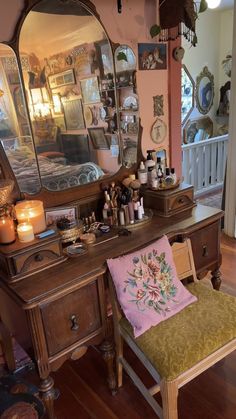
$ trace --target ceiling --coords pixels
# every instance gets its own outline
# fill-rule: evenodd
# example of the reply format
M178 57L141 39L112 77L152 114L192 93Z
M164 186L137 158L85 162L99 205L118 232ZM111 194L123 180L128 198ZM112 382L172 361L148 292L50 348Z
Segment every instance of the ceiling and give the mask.
M221 0L221 4L219 5L218 9L222 9L231 8L234 6L234 0Z

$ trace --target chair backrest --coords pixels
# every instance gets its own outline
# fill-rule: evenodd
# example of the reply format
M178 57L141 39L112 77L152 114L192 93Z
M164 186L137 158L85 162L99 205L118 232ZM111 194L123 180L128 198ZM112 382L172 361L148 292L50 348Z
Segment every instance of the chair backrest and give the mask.
M191 243L190 239L186 239L184 242L180 243L177 242L173 243L172 248L173 256L178 276L179 279L182 280L186 278L192 277L193 281L197 281L196 271L195 268L192 250ZM111 298L112 309L113 315L115 322L119 321L122 316L122 311L118 302L116 295L115 287L112 280L110 273L109 274L109 286Z
M192 250L191 243L190 239L186 239L183 243L179 243L175 242L172 246L173 257L177 271L178 277L181 281L182 280L188 277L192 276L193 280L193 281L197 281L196 271L195 268Z

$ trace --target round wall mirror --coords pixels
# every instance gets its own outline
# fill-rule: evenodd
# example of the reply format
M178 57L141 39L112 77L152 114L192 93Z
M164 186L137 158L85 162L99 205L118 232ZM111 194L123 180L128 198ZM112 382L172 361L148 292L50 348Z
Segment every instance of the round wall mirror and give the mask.
M42 186L51 191L59 191L81 185L90 183L116 173L120 167L120 140L115 87L116 81L113 63L113 55L111 46L103 27L95 15L80 1L43 0L36 3L26 16L19 35L19 51L22 68L24 86L30 117ZM29 165L31 185L38 174L37 170ZM28 143L23 143L22 154L28 149ZM28 184L27 193L35 193ZM18 110L22 115L22 108Z
M205 114L207 114L211 108L213 104L214 94L214 77L209 71L207 67L205 66L202 71L199 75L196 80L196 105L200 113Z
M181 121L182 125L184 125L192 111L194 107L194 93L195 85L194 81L185 65L182 65L181 76Z

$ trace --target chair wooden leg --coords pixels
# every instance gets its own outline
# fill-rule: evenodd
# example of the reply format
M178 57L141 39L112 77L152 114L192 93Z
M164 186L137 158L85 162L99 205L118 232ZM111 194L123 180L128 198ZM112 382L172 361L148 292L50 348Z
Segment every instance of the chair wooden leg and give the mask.
M177 382L173 381L168 381L164 380L162 381L161 382L161 391L163 410L163 419L178 419L178 409L177 405L178 395L178 389Z
M16 368L16 363L15 361L13 348L12 339L11 335L4 323L0 320L0 334L2 338L2 347L7 366L10 371L14 371Z
M119 361L120 358L123 357L123 339L120 335L116 337L116 361L117 379L117 386L118 388L122 386L123 382L123 366Z

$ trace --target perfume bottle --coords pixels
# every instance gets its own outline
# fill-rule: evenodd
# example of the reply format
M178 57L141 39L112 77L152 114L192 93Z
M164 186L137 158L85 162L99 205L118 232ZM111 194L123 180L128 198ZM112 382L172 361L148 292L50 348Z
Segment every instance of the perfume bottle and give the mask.
M174 180L172 176L171 177L170 169L168 168L166 168L165 179L165 184L166 186L170 186L174 184Z
M147 184L148 177L147 176L147 169L146 169L144 164L143 161L141 161L140 166L138 172L138 178L141 184Z
M175 168L171 168L171 175L173 179L173 184L176 184L177 182L177 177L175 172Z

